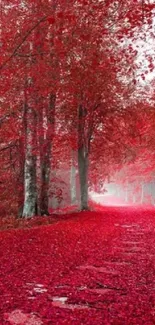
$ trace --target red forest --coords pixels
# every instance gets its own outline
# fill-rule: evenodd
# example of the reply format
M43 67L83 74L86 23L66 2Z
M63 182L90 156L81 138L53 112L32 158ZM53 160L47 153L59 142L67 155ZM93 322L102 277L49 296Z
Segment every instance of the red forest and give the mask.
M14 215L25 218L37 215L49 215L49 209L60 204L64 206L77 205L80 210L89 209L89 189L96 190L108 180L125 167L125 171L119 181L124 182L133 165L138 169L138 174L143 175L144 168L146 177L153 177L154 109L154 80L143 82L148 74L154 70L153 56L143 50L144 62L136 60L141 50L141 42L145 43L148 38L153 39L154 4L147 1L142 2L138 1L66 1L15 1L11 2L3 0L1 4L1 52L0 65L1 77L0 136L1 140L0 151L1 166L0 171L0 188L1 206L0 213L7 216Z
M155 92L155 53L154 49L155 33L155 0L0 0L0 7L0 240L1 244L0 295L0 325L30 325L55 324L124 325L141 324L151 325L155 322L153 285L154 255L155 155L155 110L154 106Z

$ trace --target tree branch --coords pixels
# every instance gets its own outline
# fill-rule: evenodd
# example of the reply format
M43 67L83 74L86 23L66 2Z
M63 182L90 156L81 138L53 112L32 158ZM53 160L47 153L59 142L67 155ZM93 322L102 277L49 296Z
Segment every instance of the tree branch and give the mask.
M7 145L0 148L0 152L6 150L17 146L17 145L16 141L15 143L11 143Z
M35 57L41 55L48 54L46 52L42 52L40 53L28 54L16 53L15 56L28 58L31 57Z
M23 44L31 34L41 23L46 21L48 16L44 16L46 17L42 17L34 26L33 25L29 31L27 31L27 32L21 41L16 47L12 53L9 57L9 58L4 61L0 67L0 69L1 71L14 56L15 56L17 52Z

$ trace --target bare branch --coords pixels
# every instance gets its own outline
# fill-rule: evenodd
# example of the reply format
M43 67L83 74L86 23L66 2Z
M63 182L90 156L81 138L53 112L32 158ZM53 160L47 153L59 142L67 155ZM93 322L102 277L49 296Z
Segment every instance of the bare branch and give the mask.
M48 16L44 16L46 17L42 17L35 25L31 27L32 28L28 31L27 32L21 41L16 47L12 53L9 57L9 58L4 61L0 67L0 70L2 70L7 64L16 54L19 49L20 49L23 44L31 34L41 23L46 21Z
M28 54L16 53L15 56L22 57L28 57L26 58L33 57L38 57L36 56L47 54L46 52L42 52L40 53Z
M2 152L3 151L17 146L17 140L16 142L8 144L9 145L5 145L1 147L0 148L0 152Z

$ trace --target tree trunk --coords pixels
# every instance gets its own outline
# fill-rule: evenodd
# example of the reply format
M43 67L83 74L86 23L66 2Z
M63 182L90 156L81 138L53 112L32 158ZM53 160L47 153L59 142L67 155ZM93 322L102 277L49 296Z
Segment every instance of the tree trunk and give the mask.
M22 106L22 127L19 134L20 135L19 140L19 174L17 179L18 185L18 209L17 216L18 218L22 218L23 211L24 205L24 176L25 160L26 136L26 114L26 99L25 97L25 101Z
M24 166L25 158L24 143L20 137L19 142L19 168L18 185L18 210L17 217L20 218L22 217L24 202Z
M33 67L33 61L30 55L29 61L28 68L25 81L24 96L24 117L25 139L25 150L24 173L24 204L22 216L24 218L31 218L37 214L37 187L36 166L36 150L37 146L36 135L36 127L37 121L36 116L36 92L34 88L34 78L32 77L30 72ZM29 43L29 49L30 53L33 53L33 49L34 45L32 40ZM31 88L31 92L29 91Z
M48 197L49 183L50 173L49 164L49 160L47 156L47 154L45 154L45 158L41 166L41 181L42 179L41 190L40 207L40 211L41 215L49 215L48 206L48 201L49 203Z
M49 188L50 180L51 160L51 154L53 135L54 131L55 115L55 106L56 96L52 94L50 94L49 100L49 104L46 111L46 117L45 115L46 123L46 129L45 131L43 144L41 150L40 160L41 176L41 184L40 205L40 211L41 215L49 215L49 210L48 212L49 206Z
M80 194L81 210L88 210L88 166L89 156L88 158L89 150L89 140L91 139L87 139L87 137L85 133L85 120L87 113L87 112L84 107L83 108L81 104L79 107L78 116L78 166L79 176Z
M75 205L77 202L76 187L76 168L74 164L75 164L75 150L71 150L71 163L70 178L70 189L71 201L71 205Z
M79 174L80 192L81 206L81 210L86 210L90 209L88 207L88 154L86 154L84 148L82 147L81 146L78 150L78 164Z
M36 157L35 152L34 152L36 148L35 144L36 140L36 131L35 127L36 123L35 117L35 113L31 107L29 107L26 103L26 126L26 143L25 154L24 175L24 205L23 210L22 217L26 218L35 216L37 213L37 196L36 175Z

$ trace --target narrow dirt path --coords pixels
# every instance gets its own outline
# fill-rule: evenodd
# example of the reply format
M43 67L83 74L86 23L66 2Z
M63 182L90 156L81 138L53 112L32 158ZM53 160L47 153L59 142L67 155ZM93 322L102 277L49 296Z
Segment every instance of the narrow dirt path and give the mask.
M155 324L155 210L131 208L107 208L101 213L91 213L78 219L65 222L40 229L26 230L27 241L24 245L21 231L15 232L14 247L7 232L3 239L8 241L7 245L14 256L14 262L18 256L17 252L22 251L22 262L15 266L19 269L20 279L13 266L10 255L10 270L6 278L3 271L3 278L9 292L7 300L5 290L4 295L5 302L1 300L3 307L1 324L22 325L40 325L44 324L57 325L129 325L151 325ZM35 254L26 249L26 243L34 240ZM11 286L6 279L11 279L15 284L17 292L13 293ZM6 262L8 250L3 253L2 263ZM55 244L51 254L52 240ZM25 261L25 256L30 260ZM41 254L41 262L38 261ZM26 269L21 270L22 265ZM61 232L63 228L63 238Z

